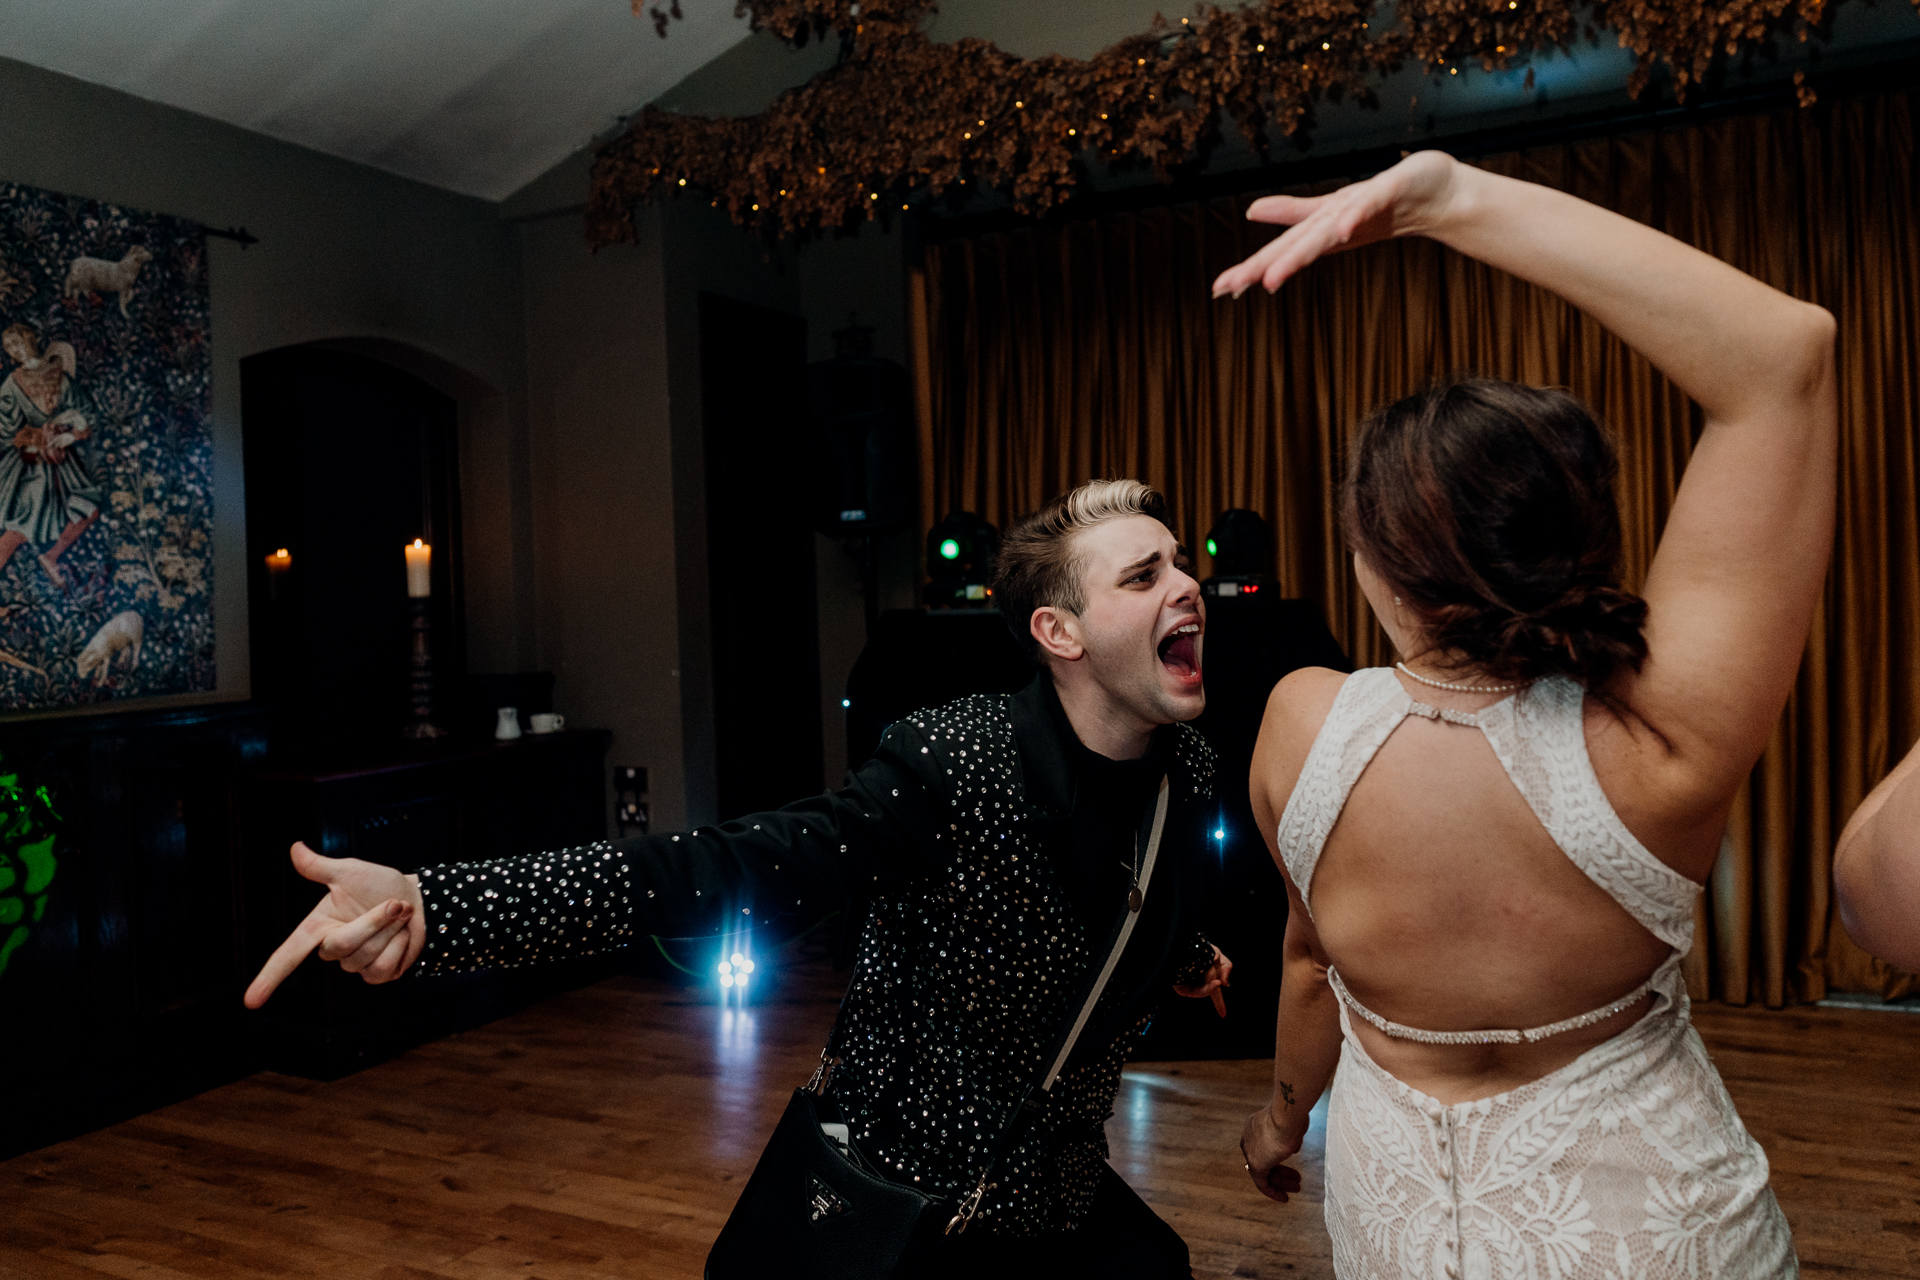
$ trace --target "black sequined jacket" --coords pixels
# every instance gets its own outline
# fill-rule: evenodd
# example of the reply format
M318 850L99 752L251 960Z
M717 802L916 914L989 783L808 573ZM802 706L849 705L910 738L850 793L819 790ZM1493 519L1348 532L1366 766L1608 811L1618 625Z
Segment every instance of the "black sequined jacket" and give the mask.
M530 963L622 946L647 936L714 936L785 916L815 917L852 897L872 900L844 1010L833 1089L863 1153L895 1178L956 1199L974 1187L1003 1118L1042 1070L1096 959L1103 962L1127 909L1118 849L1109 926L1091 929L1065 878L1076 801L1072 734L1044 675L1021 694L972 697L903 718L842 790L712 828L420 871L429 943L415 971L437 973ZM1168 821L1140 920L1116 972L1054 1089L1021 1116L1021 1141L997 1169L971 1229L1020 1235L1074 1228L1091 1203L1122 1066L1169 984L1197 981L1213 955L1197 924L1208 878L1206 830L1212 802L1213 753L1199 733L1182 724L1159 731L1170 788Z

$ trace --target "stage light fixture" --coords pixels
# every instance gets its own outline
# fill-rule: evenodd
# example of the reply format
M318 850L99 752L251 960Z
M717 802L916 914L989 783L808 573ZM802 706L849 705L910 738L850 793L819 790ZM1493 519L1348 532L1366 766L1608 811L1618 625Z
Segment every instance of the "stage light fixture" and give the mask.
M749 983L749 977L756 969L755 962L741 950L734 950L718 961L716 966L720 985L723 993L736 992L744 995Z
M1222 512L1204 540L1215 578L1258 579L1269 576L1272 551L1272 534L1264 518L1251 509L1237 508Z
M926 566L930 582L926 590L927 603L934 607L983 607L989 602L990 592L987 586L998 541L997 528L970 512L962 511L949 514L929 531L926 542Z

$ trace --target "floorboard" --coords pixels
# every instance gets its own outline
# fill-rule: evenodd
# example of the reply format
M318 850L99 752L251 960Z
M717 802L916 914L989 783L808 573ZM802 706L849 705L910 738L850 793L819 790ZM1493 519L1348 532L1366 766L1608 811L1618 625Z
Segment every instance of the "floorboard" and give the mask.
M704 1258L791 1089L808 1076L837 994L836 977L819 962L800 962L759 1005L726 1009L663 980L616 977L328 1084L263 1073L96 1133L0 1163L0 1277L225 1280L351 1277L378 1280L698 1280ZM1748 1126L1766 1148L1807 1275L1872 1280L1920 1277L1920 1016L1867 1010L1695 1008L1698 1023ZM1248 1186L1235 1145L1241 1121L1266 1095L1266 1062L1145 1063L1128 1070L1109 1129L1114 1166L1188 1239L1202 1280L1331 1280L1318 1129L1302 1157L1303 1191L1284 1207L1262 1199Z

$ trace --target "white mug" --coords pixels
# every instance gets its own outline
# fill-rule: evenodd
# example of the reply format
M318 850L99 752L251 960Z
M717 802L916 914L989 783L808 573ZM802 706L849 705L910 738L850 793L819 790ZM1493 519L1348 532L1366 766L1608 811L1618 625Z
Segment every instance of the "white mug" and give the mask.
M564 715L553 713L535 713L530 718L531 733L544 734L558 731L564 729L565 723Z
M494 736L498 740L509 740L518 739L522 733L518 718L518 708L509 706L497 709L497 723Z

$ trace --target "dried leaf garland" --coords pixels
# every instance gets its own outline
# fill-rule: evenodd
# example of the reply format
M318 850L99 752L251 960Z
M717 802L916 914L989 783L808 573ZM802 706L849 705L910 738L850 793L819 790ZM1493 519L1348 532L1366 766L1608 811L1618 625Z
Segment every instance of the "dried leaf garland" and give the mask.
M1291 136L1310 126L1315 105L1349 96L1372 102L1371 79L1412 61L1430 70L1507 69L1534 53L1566 48L1594 23L1609 27L1638 60L1628 89L1637 96L1662 62L1682 100L1720 57L1794 29L1803 41L1823 16L1823 0L1601 0L1590 9L1554 0L1401 0L1390 28L1374 30L1374 0L1270 0L1231 10L1203 4L1176 24L1157 17L1151 29L1084 60L1053 56L1021 60L977 38L937 44L923 30L933 0L741 0L735 11L789 43L837 36L844 52L838 65L779 97L761 116L739 119L681 116L648 106L597 153L587 211L587 237L596 247L634 239L630 210L639 202L698 191L739 222L775 236L803 236L921 200L954 198L983 186L1000 190L1021 213L1041 213L1070 198L1086 162L1145 161L1162 180L1215 143L1220 120L1230 120L1263 156L1270 130ZM663 35L680 7L631 0ZM1813 93L1796 74L1798 100L1808 105Z

